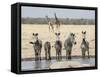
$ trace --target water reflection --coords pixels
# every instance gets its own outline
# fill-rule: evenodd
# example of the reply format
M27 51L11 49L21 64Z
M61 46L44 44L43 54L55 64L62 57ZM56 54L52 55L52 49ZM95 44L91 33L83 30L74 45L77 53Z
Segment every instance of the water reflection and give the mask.
M50 69L50 67L49 69L50 65L58 61L55 60L57 59L53 59L51 60L47 60L35 61L29 60L31 61L22 61L22 70L37 70ZM76 58L72 59L72 61L76 61L81 63L84 64L89 64L90 66L94 66L95 64L95 58L93 58L87 59L89 58L83 59L79 58ZM64 58L62 60L63 61L69 61Z
M35 63L35 68L33 68L39 70L40 69L42 65L41 66L41 61L37 61L33 62Z

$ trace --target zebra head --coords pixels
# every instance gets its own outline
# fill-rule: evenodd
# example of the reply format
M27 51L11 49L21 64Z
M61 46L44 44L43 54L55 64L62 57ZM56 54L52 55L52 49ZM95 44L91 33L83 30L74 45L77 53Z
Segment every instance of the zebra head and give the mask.
M56 40L60 40L60 33L55 33L56 37Z
M86 38L86 31L82 31L82 37L84 41Z
M75 37L76 37L74 33L70 33L70 39L73 44L77 44L76 43Z
M38 33L33 33L33 43L35 43L38 39Z

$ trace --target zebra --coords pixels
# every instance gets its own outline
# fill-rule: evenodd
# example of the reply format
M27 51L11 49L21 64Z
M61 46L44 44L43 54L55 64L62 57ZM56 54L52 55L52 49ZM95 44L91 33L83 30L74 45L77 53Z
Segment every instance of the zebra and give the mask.
M44 44L45 56L46 61L47 60L51 60L51 51L50 53L51 49L51 46L50 42L46 41Z
M62 47L62 40L61 42L59 35L60 37L60 33L55 33L56 37L56 41L54 47L55 45L56 54L56 58L57 60L61 60L62 58L62 53L61 55Z
M34 48L35 54L35 60L41 60L41 52L42 46L42 42L38 37L38 33L33 33L33 42L30 42L30 44L32 44Z
M69 58L67 59L71 59L72 50L73 44L76 44L75 38L75 34L74 33L70 33L68 38L66 39L64 43L64 47L66 51L66 59Z
M89 43L86 39L86 31L83 32L82 30L82 42L80 47L81 47L82 54L82 58L85 58L85 54L87 50L88 56L89 59Z

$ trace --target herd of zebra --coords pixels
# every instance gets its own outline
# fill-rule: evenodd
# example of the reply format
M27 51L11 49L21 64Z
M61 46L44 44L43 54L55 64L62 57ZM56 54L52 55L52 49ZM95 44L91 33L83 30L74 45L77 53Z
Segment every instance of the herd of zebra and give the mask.
M35 52L35 60L38 61L36 60L41 60L41 54L42 46L43 48L44 46L45 54L45 59L47 60L51 60L51 56L52 58L51 53L51 49L52 47L50 42L48 41L45 42L44 45L43 47L42 43L42 39L41 41L38 37L38 33L33 33L33 41L29 43L32 44ZM68 37L64 42L64 48L66 51L66 59L71 59L72 49L73 45L76 45L78 43L75 41L75 37L76 37L74 33L70 33ZM62 58L62 41L60 39L60 33L55 33L56 39L54 46L56 53L56 58L57 60L61 60ZM80 48L81 47L82 54L82 58L85 58L86 54L86 50L88 54L88 59L89 57L89 43L86 39L86 31L83 32L82 30L82 37L83 35L82 40Z
M29 43L32 44L35 52L35 60L41 60L41 50L43 46L42 45L42 39L41 41L38 37L38 33L33 33L33 41ZM69 58L67 59L71 59L72 49L73 45L77 44L76 43L75 38L75 33L70 33L68 38L65 40L64 44L64 48L66 51L66 59ZM62 58L62 41L60 39L60 34L62 33L59 32L57 32L55 33L56 39L54 46L56 53L56 58L57 60L61 60ZM82 36L83 36L81 45L82 57L83 58L85 58L85 54L87 50L88 56L89 59L89 43L86 39L86 31L83 32L82 30ZM52 59L51 58L51 49L52 47L50 42L48 41L47 40L44 44L45 55L45 59L48 60ZM49 26L49 31L50 29L54 31L54 27L53 24L48 16L46 16L47 21ZM59 30L60 26L60 22L56 15L56 13L54 14L55 18L56 29Z

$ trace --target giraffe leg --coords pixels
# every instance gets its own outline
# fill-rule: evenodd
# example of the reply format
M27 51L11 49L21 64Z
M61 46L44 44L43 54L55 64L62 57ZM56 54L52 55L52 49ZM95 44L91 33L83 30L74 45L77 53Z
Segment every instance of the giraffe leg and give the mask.
M52 24L52 30L54 33L54 28Z
M50 24L49 26L49 32L50 30Z

